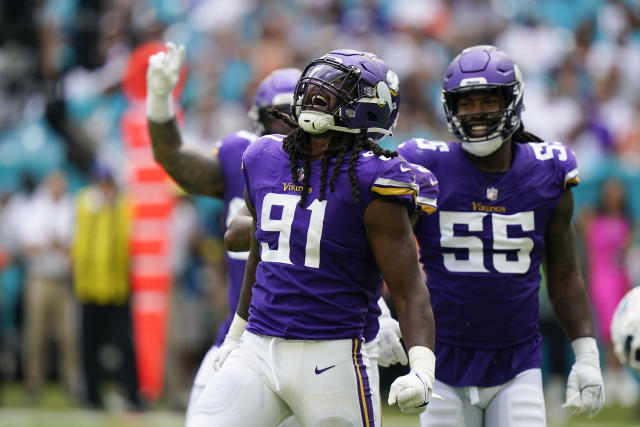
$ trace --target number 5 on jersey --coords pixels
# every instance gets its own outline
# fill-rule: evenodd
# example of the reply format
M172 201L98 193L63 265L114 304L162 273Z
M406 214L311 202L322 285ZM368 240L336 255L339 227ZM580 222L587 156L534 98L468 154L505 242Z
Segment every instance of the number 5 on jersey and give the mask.
M510 215L506 215L494 213L440 211L439 221L441 237L440 242L442 248L465 249L468 255L467 259L458 259L454 253L443 253L445 267L450 271L457 272L489 273L489 269L484 265L484 247L481 238L473 235L459 236L454 236L454 225L465 225L469 232L481 233L483 229L483 220L487 215L491 215L492 241L492 248L485 248L493 251L492 260L494 269L501 273L526 273L531 265L530 253L534 246L533 239L526 237L508 237L507 226L519 226L523 232L533 231L535 227L533 211L522 212ZM512 260L507 258L507 251L516 251L516 259Z
M295 212L300 199L299 195L268 193L263 199L261 214L261 231L279 232L277 248L272 250L267 242L261 242L261 260L265 262L275 262L289 264L293 264L290 257L290 241ZM312 212L307 230L304 267L319 268L320 262L320 244L327 201L320 201L316 199L306 208ZM271 213L274 206L282 206L282 214L280 219L271 219Z

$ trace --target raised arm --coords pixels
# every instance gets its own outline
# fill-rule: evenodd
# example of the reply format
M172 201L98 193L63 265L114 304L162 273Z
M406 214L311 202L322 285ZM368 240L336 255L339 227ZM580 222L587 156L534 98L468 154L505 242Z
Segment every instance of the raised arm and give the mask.
M411 372L395 380L390 389L389 404L397 403L403 412L416 413L423 412L431 396L434 382L435 356L433 352L435 337L435 325L427 288L422 281L412 229L406 206L379 198L371 202L365 210L365 226L369 243L381 272L394 300L403 337L408 350Z
M594 338L593 317L586 287L578 270L575 246L575 233L572 222L574 202L571 190L567 190L561 198L554 214L548 224L545 239L545 268L549 298L557 320L570 340L575 354L575 360L567 381L566 400L564 406L572 408L574 413L587 413L591 416L597 414L604 404L604 392L597 345Z
M147 106L148 127L155 159L176 182L186 191L190 193L218 197L222 197L224 188L222 170L217 156L209 155L183 143L175 117L171 95L178 81L181 67L185 56L184 46L177 47L172 43L167 43L167 52L158 52L150 57L147 72Z
M190 193L215 197L223 197L224 185L221 165L218 157L212 154L207 154L187 145L183 144L175 117L164 123L157 123L148 118L148 128L152 143L154 158L175 181L186 191Z

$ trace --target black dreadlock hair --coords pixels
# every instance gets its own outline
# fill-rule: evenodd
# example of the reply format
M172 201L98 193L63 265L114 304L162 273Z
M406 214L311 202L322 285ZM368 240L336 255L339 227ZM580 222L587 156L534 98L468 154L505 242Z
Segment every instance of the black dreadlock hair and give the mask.
M319 200L324 200L327 182L326 181L329 165L332 158L336 159L328 184L331 192L335 192L335 181L346 156L349 152L348 165L348 175L350 180L352 197L355 202L359 202L359 189L356 177L356 163L362 149L371 151L378 156L394 157L399 156L397 152L384 149L370 139L366 138L365 130L358 134L344 134L333 131L327 149L322 153L323 157L321 165ZM290 161L290 168L293 180L299 183L298 174L298 160L302 160L302 167L305 172L303 179L303 187L301 191L301 199L299 205L303 205L309 192L310 182L310 173L311 151L310 134L305 131L289 116L271 107L267 112L274 117L279 119L293 129L283 140L283 150L288 153Z
M543 142L543 139L531 133L524 130L523 124L520 124L520 126L515 132L512 136L512 141L520 143L535 142Z

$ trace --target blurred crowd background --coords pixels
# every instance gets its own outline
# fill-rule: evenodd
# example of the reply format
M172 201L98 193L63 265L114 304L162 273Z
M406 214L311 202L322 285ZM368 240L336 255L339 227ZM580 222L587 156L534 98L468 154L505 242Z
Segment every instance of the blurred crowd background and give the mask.
M636 0L285 0L5 0L0 5L0 376L3 382L24 381L35 404L43 381L60 380L79 404L87 402L82 380L90 363L81 357L80 312L86 303L74 287L70 248L78 230L77 199L88 187L99 200L113 196L97 191L105 180L113 183L118 192L127 193L127 153L123 146L121 118L128 109L136 108L123 92L122 79L133 49L149 41L170 41L187 46L187 77L180 100L184 140L207 151L215 142L233 131L252 128L246 114L256 86L272 69L292 66L302 68L312 59L336 47L371 51L383 58L400 77L402 101L397 131L382 143L390 149L409 137L449 140L440 100L441 78L448 62L465 46L495 43L519 63L524 75L525 129L544 139L563 142L574 150L579 162L581 183L574 191L576 202L575 218L584 273L594 301L606 380L609 401L632 406L638 398L637 380L617 366L610 350L608 329L611 308L630 286L640 283L640 3ZM223 246L221 240L224 223L220 201L188 196L176 190L171 232L173 299L163 400L170 406L183 407L196 367L213 340L218 323L226 316ZM571 353L541 296L542 324L546 344L544 371L548 395L560 404ZM125 363L127 350L117 345L101 350L98 362L107 370ZM30 356L36 346L45 346L41 357ZM35 291L41 298L28 297Z

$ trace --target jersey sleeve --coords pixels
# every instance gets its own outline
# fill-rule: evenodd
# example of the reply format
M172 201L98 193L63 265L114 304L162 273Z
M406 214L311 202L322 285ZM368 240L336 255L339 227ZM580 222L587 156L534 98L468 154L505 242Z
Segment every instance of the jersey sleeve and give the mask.
M256 191L269 180L268 173L268 167L265 166L273 163L276 156L276 152L279 148L279 144L274 144L274 141L281 143L283 138L273 135L266 135L257 139L246 147L239 158L245 186L250 202L255 206Z
M245 188L246 194L248 194L249 199L252 205L256 206L255 205L252 196L251 198L250 184L246 166L246 151L243 155L243 158L241 164L241 169L242 171Z
M426 168L420 165L414 164L410 164L414 171L419 189L417 197L417 206L420 211L429 214L435 212L437 208L437 199L439 191L438 182L434 174Z
M242 155L241 166L242 173L244 181L245 187L246 192L252 205L255 206L255 202L253 192L250 190L252 189L250 173L253 167L254 160L257 144L252 144L254 145L249 145Z
M574 152L569 147L565 147L567 153L567 157L566 161L562 162L558 165L560 171L559 173L562 184L564 189L572 188L578 185L580 181L579 176L579 171L576 158ZM563 147L561 143L556 143Z
M256 135L247 131L238 131L230 134L220 141L216 142L211 151L211 154L219 157L222 163L227 164L229 163L228 159L235 159L236 164L237 163L239 156L246 148L249 144L257 139ZM236 165L233 167L237 168L240 165Z
M409 163L421 165L435 171L439 162L451 153L451 148L448 142L435 140L428 140L421 138L414 138L401 143L396 151Z
M397 200L405 204L413 210L417 209L417 200L419 187L416 183L414 170L407 162L400 158L394 158L387 160L378 160L376 167L376 172L371 182L370 189L371 193L379 197L383 197Z
M398 146L397 151L401 157L402 157L408 162L414 164L418 164L420 161L420 150L417 146L417 137L409 140L405 141Z
M541 161L548 164L550 163L554 166L552 170L554 185L557 185L564 190L578 185L579 181L579 175L577 161L572 150L559 142L530 142L529 145L533 151L536 161Z

